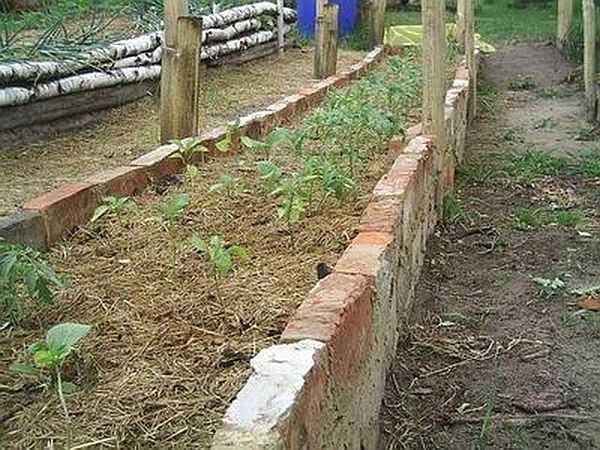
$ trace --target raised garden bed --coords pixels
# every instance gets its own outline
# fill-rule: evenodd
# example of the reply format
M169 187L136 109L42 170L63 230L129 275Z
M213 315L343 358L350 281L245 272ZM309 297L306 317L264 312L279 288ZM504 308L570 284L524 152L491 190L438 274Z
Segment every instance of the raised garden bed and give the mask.
M69 286L59 292L55 304L44 308L31 304L20 326L0 342L2 366L24 357L24 349L52 325L66 320L90 324L94 329L64 369L65 377L81 386L67 401L71 422L65 420L56 392L42 390L35 379L18 377L3 370L0 383L10 388L0 393L3 415L0 433L7 446L19 448L53 441L55 446L83 444L106 439L102 444L130 448L207 447L224 411L251 371L247 361L263 348L276 343L290 316L316 281L318 263L334 263L357 232L359 220L375 184L388 167L394 155L388 153L387 141L413 122L420 95L420 62L411 54L388 59L380 69L345 90L333 90L324 104L291 128L307 133L301 149L284 142L272 150L271 160L289 177L299 173L312 177L303 180L300 197L285 196L290 184L279 183L280 192L257 175L256 166L266 158L262 152L244 151L232 158L218 159L200 167L196 177L172 177L158 181L136 199L137 208L106 216L52 247L50 261L70 278ZM248 261L235 263L233 272L216 280L209 262L193 250L190 238L196 234L201 237L222 236L227 245L242 245L250 255ZM185 192L190 200L179 217L168 219L161 207ZM282 220L276 219L278 208L284 207ZM286 198L294 207L286 213ZM311 176L308 169L321 168Z
M0 199L0 216L11 214L21 207L24 202L63 183L76 182L100 170L125 164L156 146L159 141L158 103L155 98L147 97L138 102L98 114L91 114L78 117L76 125L86 127L75 131L48 134L48 129L43 128L37 136L31 130L0 133ZM225 67L206 71L201 86L200 130L205 131L275 102L284 96L297 92L312 82L312 51L300 49L290 49L282 56L272 56L236 67ZM357 63L364 54L351 51L341 51L339 57L339 71L347 70L353 64ZM252 86L241 90L239 86Z

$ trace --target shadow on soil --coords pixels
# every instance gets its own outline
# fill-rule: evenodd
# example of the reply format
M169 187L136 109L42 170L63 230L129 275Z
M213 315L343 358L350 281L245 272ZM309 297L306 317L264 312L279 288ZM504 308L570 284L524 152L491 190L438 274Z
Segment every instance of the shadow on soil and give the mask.
M583 101L577 85L564 83L572 69L551 46L525 45L504 49L486 60L481 90L480 117L470 133L466 161L459 172L456 192L445 199L445 219L430 241L425 267L416 293L412 324L399 346L398 355L389 374L381 421L381 449L600 449L600 313L589 309L600 308L600 145L593 130L583 122Z

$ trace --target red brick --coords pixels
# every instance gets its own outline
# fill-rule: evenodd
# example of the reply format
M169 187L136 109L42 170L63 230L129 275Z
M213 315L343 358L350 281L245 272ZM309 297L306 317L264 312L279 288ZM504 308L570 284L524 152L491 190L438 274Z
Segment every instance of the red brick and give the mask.
M364 232L359 234L352 242L338 261L335 267L335 271L343 273L359 274L367 276L376 277L380 266L380 260L387 251L393 240L393 235L385 232Z
M329 86L331 86L335 88L342 88L349 85L351 80L347 77L340 75L335 75L328 77L325 81L327 82Z
M352 65L350 68L356 75L357 79L363 76L367 71L368 70L367 65L364 61L360 62Z
M401 153L402 153L405 147L405 137L399 135L397 136L392 137L388 143L388 151L392 156L396 157Z
M295 103L292 103L282 100L271 105L267 107L267 109L274 112L276 117L275 119L277 123L281 124L290 121L294 117L295 113Z
M98 173L86 179L85 182L93 184L101 197L110 196L131 196L139 194L147 187L150 182L149 178L146 173L144 168L140 167L124 166L106 170Z
M93 189L93 185L89 183L76 183L62 186L34 199L29 201L23 206L24 210L37 212L41 214L44 220L47 239L49 245L59 240L62 236L64 232L70 230L75 227L86 223L90 218L100 199L98 193Z
M254 139L260 139L266 135L273 126L275 117L275 112L267 110L263 111L258 111L242 117L239 124L241 130L243 134Z
M357 362L362 360L363 351L367 346L371 331L372 317L371 298L373 290L372 283L364 276L333 273L318 283L297 311L294 317L285 330L281 338L282 343L299 341L303 339L312 339L326 342L333 373L337 380L345 382L351 379L357 368Z
M160 177L170 175L177 173L182 169L183 165L182 161L178 158L174 158L173 156L177 151L177 147L174 145L165 145L141 156L130 163L130 166L137 167L144 167L149 175L152 177Z
M299 93L299 95L304 97L308 108L311 108L319 104L327 93L327 88L321 88L317 86L312 86L307 88L302 89Z
M345 70L344 70L339 73L339 76L346 78L349 82L356 79L357 77L357 73L350 68Z
M306 111L308 108L308 102L305 96L298 94L292 94L294 95L287 96L282 99L282 101L290 105L294 112L294 116L299 115Z
M404 201L404 196L385 196L383 197L375 197L370 201L361 218L359 225L359 232L381 232L394 233L401 221Z

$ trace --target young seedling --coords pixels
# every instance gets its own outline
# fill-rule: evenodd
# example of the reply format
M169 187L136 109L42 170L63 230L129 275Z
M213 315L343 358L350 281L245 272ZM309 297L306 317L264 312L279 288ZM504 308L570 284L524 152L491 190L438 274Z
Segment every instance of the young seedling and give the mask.
M193 158L196 154L200 154L202 164L205 164L205 156L209 151L209 149L201 144L199 139L195 137L191 137L183 139L170 141L168 142L177 146L177 152L172 155L172 157L181 159L186 167L192 165Z
M243 185L239 177L235 177L229 174L224 174L219 178L219 182L213 185L209 188L209 192L215 192L222 193L228 196L228 197L232 197L242 192L243 190Z
M104 217L118 215L122 211L134 208L136 205L134 200L129 197L118 197L110 196L104 198L101 205L96 208L93 215L91 219L91 223L94 223Z
M190 198L188 194L180 193L162 203L159 207L160 215L159 219L166 231L170 233L171 243L173 247L172 264L173 269L175 270L177 266L177 258L178 244L177 237L174 233L174 227L167 226L168 223L173 223L183 215L190 202Z
M348 197L355 187L355 183L353 179L347 175L340 167L335 164L330 162L329 164L324 165L321 171L321 178L323 189L327 195L331 194L340 202L348 198Z
M28 247L17 245L11 245L0 242L0 304L8 313L10 321L14 324L22 318L22 305L26 292L31 299L46 304L50 303L54 297L51 288L62 288L64 284L61 278L50 265L46 262L41 253Z
M290 139L290 133L288 130L281 128L276 128L261 142L246 136L242 136L241 141L246 148L263 153L265 160L270 160L273 149L278 145Z
M227 125L227 131L226 136L215 144L217 150L222 153L227 153L235 149L237 149L237 145L240 143L234 138L239 131L240 122L239 119Z
M267 191L271 192L276 189L277 186L280 182L283 176L283 172L282 169L272 162L267 160L257 162L257 171Z
M221 236L212 236L209 241L202 239L195 234L190 241L194 251L204 256L209 261L214 278L217 296L220 298L220 279L230 273L233 267L234 257L243 262L249 258L248 252L244 247L236 245L226 246Z
M315 175L294 174L290 176L282 178L277 188L271 192L271 195L278 196L282 198L280 205L277 210L277 214L279 219L285 222L289 232L291 241L293 246L294 241L292 231L292 225L300 221L307 207L309 198L308 191L308 185L319 177Z
M49 379L49 384L57 389L66 418L69 420L69 415L65 400L64 395L74 392L77 387L76 384L62 381L62 368L67 358L72 352L80 340L88 334L91 328L89 325L74 323L63 323L53 327L48 330L45 341L33 344L29 349L31 356L31 363L15 363L11 366L11 370L22 374L33 375L43 378Z
M184 213L190 202L190 198L188 194L184 193L180 193L169 199L163 202L159 207L159 211L163 220L167 222L172 222L176 220L181 217Z

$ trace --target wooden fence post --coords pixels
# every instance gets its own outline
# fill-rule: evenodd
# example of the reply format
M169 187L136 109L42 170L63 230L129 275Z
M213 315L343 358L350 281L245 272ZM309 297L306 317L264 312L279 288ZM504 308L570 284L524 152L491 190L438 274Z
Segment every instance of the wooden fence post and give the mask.
M463 10L464 16L463 22L464 24L464 45L467 65L469 73L469 90L468 115L469 120L474 119L476 115L477 97L477 79L478 71L477 62L475 58L475 0L462 0L464 8Z
M368 24L369 34L369 48L371 49L383 45L385 30L385 20L386 0L370 0Z
M457 0L456 25L456 35L457 43L462 47L466 49L465 34L467 31L466 12L469 7L470 0Z
M172 139L178 139L196 135L198 130L199 69L200 65L200 52L202 29L200 18L184 17L188 14L187 0L165 0L165 27L161 67L160 142L165 143Z
M584 75L585 93L586 119L590 122L595 121L596 111L596 79L595 81L596 69L595 55L596 49L596 32L595 9L594 0L582 0L583 10L584 38Z
M436 147L435 151L434 166L437 181L435 190L436 208L441 216L446 181L446 142L445 119L446 63L446 49L447 45L445 23L445 0L421 0L422 15L423 49L423 134L432 136Z
M277 0L277 5L278 13L277 20L278 40L278 44L279 52L281 55L284 51L285 42L284 29L285 24L284 23L284 0Z
M337 45L338 23L338 5L334 4L321 5L319 9L321 14L317 17L316 26L316 38L314 60L314 74L315 78L322 79L336 74L337 64Z
M558 15L557 20L558 24L557 37L557 47L562 50L567 42L568 38L568 34L571 26L573 14L573 0L558 0Z

